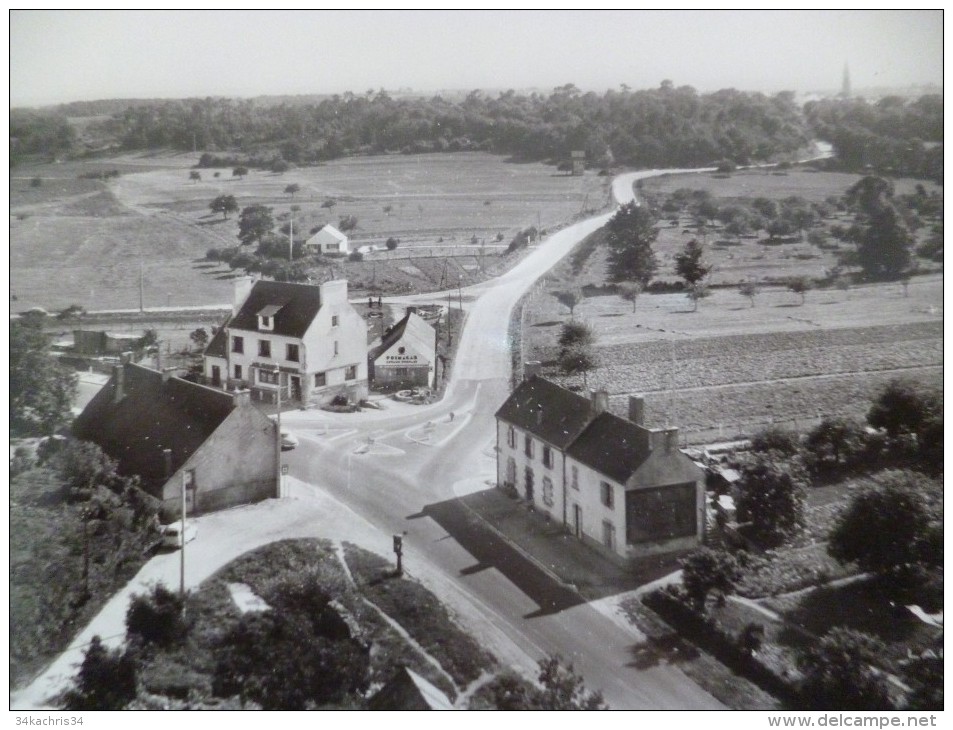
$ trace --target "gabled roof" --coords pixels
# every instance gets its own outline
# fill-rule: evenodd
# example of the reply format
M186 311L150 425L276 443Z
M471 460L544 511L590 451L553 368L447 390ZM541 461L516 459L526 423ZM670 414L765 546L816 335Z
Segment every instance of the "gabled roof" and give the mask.
M214 432L235 408L232 396L225 392L173 377L163 382L161 373L135 364L124 364L122 374L122 399L115 403L116 381L115 374L74 421L73 432L78 438L95 442L109 455L117 460L120 473L126 475L138 474L142 478L143 486L154 494L167 479L163 450L171 449L173 472L182 466Z
M232 329L258 331L258 316L268 307L279 307L274 316L274 327L269 333L298 338L303 337L321 307L320 287L306 284L269 281L257 281L239 310L227 326Z
M306 241L305 245L321 245L346 242L348 240L346 235L331 225L327 224Z
M582 430L592 417L592 407L588 399L534 375L519 385L496 413L496 417L519 428L530 432L559 449L565 449Z
M394 677L383 686L368 702L369 709L378 711L454 710L453 705L445 694L429 681L406 667L400 667Z
M592 421L566 450L567 454L581 463L611 478L621 484L625 484L632 475L651 453L651 432L645 428L607 412L603 412Z
M402 338L417 349L423 352L435 350L436 342L436 330L419 315L413 312L409 312L390 329L380 344L368 353L370 359L375 360L388 350Z
M206 348L204 355L210 357L227 358L227 335L226 328L230 323L228 320L224 325L218 328Z

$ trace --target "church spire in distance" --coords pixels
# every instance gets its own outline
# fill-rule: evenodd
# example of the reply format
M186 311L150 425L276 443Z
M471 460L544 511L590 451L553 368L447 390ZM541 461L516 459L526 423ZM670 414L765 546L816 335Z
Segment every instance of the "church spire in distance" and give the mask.
M847 62L845 60L843 75L841 95L845 98L850 98L851 94L851 87L849 67Z

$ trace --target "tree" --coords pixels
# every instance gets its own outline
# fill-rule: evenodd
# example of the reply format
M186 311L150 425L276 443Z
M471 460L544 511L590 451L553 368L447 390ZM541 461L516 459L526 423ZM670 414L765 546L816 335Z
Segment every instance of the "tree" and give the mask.
M154 644L162 646L168 646L177 642L183 638L186 632L186 625L183 619L183 601L179 594L171 591L158 582L149 593L133 595L126 613L126 629L128 634L139 639L146 644Z
M652 246L658 235L655 218L646 208L631 202L620 208L607 224L606 242L609 249L609 262L610 280L615 281L635 281L646 287L655 274L658 264Z
M66 695L65 708L71 710L122 710L136 697L137 690L136 667L135 660L129 652L122 652L118 649L108 650L102 643L101 638L97 635L92 638L77 675L74 679L74 686Z
M587 324L580 322L570 322L563 325L558 341L561 348L588 347L594 343L594 334L591 328Z
M591 348L586 346L574 346L561 350L559 356L558 361L560 369L566 374L582 374L585 387L588 387L587 379L588 373L597 367L597 362Z
M340 231L345 232L355 229L358 224L358 220L356 216L352 215L348 215L340 218L338 227Z
M254 242L261 244L263 236L273 230L274 224L271 208L261 205L252 205L242 209L239 219L239 235L242 245L248 245Z
M751 448L753 452L766 453L773 451L784 456L791 456L799 452L799 441L797 433L771 426L754 433L751 439Z
M27 317L11 321L9 331L9 367L10 371L9 390L11 427L16 431L52 435L60 426L69 422L71 418L70 409L76 394L77 377L71 369L63 365L48 352L49 342L42 329L42 324Z
M854 496L847 508L840 516L830 534L827 552L841 563L855 562L862 570L885 576L900 576L911 571L914 566L923 560L930 536L930 518L918 483L923 479L911 472L889 471L879 476L877 484Z
M703 260L704 252L703 246L696 239L692 239L685 246L682 252L677 253L675 257L675 264L676 272L683 278L690 289L704 280L710 273L713 267Z
M359 262L364 260L364 254L356 249L355 251L351 251L347 259L352 262Z
M789 279L787 283L788 290L800 296L800 304L802 307L805 301L806 292L812 288L812 283L806 276L797 276Z
M732 554L725 550L715 550L704 546L692 552L681 561L682 571L682 584L698 612L704 612L707 595L713 591L719 591L723 594L730 592L740 577L740 567Z
M742 282L739 286L739 294L749 299L752 309L755 305L755 297L760 293L760 289L757 283L753 282Z
M854 455L860 452L863 447L866 435L862 424L849 419L837 417L827 417L822 420L820 424L809 432L805 440L805 448L811 455L816 466L839 466L843 463L848 463Z
M560 291L553 292L553 296L562 304L568 308L572 319L574 313L574 309L584 298L581 291L577 289L570 290Z
M199 171L194 170L190 172L189 177L190 180L196 182L201 181L201 175Z
M200 350L204 350L208 343L209 335L207 331L203 326L192 331L189 336L194 345Z
M81 319L86 313L85 308L77 304L71 304L70 306L64 309L57 314L57 319L65 321L71 321L75 319Z
M639 296L645 288L640 282L622 282L618 288L620 297L624 300L632 303L632 313L636 312L637 301Z
M321 207L322 208L332 209L337 203L333 198L328 198L322 202Z
M223 219L227 219L228 213L231 212L237 212L239 207L236 198L232 195L220 195L213 200L208 207L214 212L221 212L223 215Z
M284 188L284 192L291 195L292 199L294 199L295 194L301 190L300 185L296 183L293 183L288 185Z
M282 174L286 172L291 168L291 164L282 158L278 158L271 163L270 168L271 171L278 174Z
M809 645L798 658L798 665L804 677L801 686L801 694L810 710L890 710L894 709L889 697L885 675L870 666L886 654L886 649L881 642L861 632L843 627L835 627L816 644Z
M757 455L753 462L742 467L737 506L739 520L743 522L750 521L755 538L764 545L773 547L779 545L804 525L805 487L808 482L804 469L795 458L782 464L778 457L770 453Z
M399 243L399 239L393 237L389 237L386 241L386 248L389 250L394 250L398 247Z
M539 673L538 678L543 688L539 699L540 709L561 711L574 710L605 710L607 707L600 692L590 692L586 690L583 678L576 674L571 663L564 665L560 655L553 655L539 661Z
M875 428L881 428L887 431L888 435L894 438L903 433L916 433L927 415L935 410L937 401L942 399L940 394L925 393L914 382L898 378L890 381L876 397L867 415L867 422Z
M864 228L857 250L858 262L868 276L876 280L895 280L908 270L911 260L912 238L904 222L894 208L890 206L878 212L870 218L869 224Z
M232 173L233 177L238 177L242 180L244 176L248 175L249 171L247 167L243 166L238 166L234 168Z

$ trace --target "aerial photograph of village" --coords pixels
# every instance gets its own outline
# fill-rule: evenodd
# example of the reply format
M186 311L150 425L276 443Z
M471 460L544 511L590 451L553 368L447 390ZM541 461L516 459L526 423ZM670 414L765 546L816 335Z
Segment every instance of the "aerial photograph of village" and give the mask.
M9 10L9 710L19 724L95 725L103 710L229 710L641 710L736 711L718 727L845 726L873 711L880 727L932 727L943 714L943 10L347 10Z

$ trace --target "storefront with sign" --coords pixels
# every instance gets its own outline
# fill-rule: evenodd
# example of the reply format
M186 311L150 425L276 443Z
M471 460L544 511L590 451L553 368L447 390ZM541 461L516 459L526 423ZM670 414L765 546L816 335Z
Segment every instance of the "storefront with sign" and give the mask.
M369 376L373 388L380 390L389 390L413 387L433 387L435 374L436 344L436 330L412 309L385 334L381 344L369 352Z

